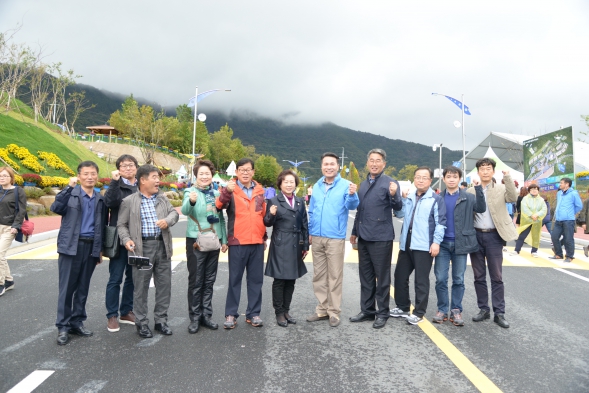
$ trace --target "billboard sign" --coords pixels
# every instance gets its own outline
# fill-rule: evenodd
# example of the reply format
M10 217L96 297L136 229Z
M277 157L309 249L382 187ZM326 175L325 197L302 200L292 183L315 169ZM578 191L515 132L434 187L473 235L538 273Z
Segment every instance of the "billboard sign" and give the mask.
M567 127L544 135L527 140L523 142L524 172L525 186L535 183L539 185L541 191L558 190L560 179L567 177L573 180L573 187L575 178L574 173L573 132L572 127Z

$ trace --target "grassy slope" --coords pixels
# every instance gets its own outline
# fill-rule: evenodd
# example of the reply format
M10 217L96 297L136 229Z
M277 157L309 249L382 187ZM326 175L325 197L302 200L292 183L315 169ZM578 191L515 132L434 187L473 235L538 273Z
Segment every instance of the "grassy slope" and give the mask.
M40 123L36 126L33 120L27 117L23 117L20 113L10 112L8 114L0 114L0 147L4 147L11 143L26 147L34 156L40 150L54 153L64 161L72 170L76 171L77 165L82 161L87 160L91 160L99 164L99 177L109 177L110 171L114 170L114 166L109 164L81 145L65 135L51 130L46 126ZM42 175L69 177L63 170L55 170L45 165L43 161L39 162L48 169ZM31 172L28 168L21 166L20 173L26 173ZM13 156L10 157L20 165L20 160Z

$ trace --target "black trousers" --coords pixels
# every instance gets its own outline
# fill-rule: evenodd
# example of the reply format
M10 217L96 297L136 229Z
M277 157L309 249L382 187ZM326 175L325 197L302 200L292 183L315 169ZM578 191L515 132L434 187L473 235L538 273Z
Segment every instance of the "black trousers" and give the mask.
M397 307L406 312L410 311L411 302L409 292L409 278L412 272L415 271L414 283L415 289L415 306L413 314L420 317L425 315L428 303L430 284L429 277L433 261L433 258L428 251L422 251L412 250L409 248L411 237L409 232L405 247L405 251L400 250L394 275L394 296Z
M83 326L83 323L87 318L85 307L88 295L91 278L99 258L91 256L93 244L85 242L78 241L77 252L75 256L59 254L58 259L59 283L59 292L57 306L57 311L56 326L60 332L68 331L72 328L78 328Z
M219 254L220 250L205 252L194 250L193 245L196 238L186 238L186 245L187 267L189 273L188 280L188 290L187 292L189 317L191 321L198 321L204 316L211 318L213 312L212 307L212 298L217 274Z
M362 312L386 319L389 317L391 274L391 267L393 247L393 241L367 241L360 238L358 240L359 268L359 276L361 287L360 304ZM374 306L378 305L378 312Z
M296 280L287 280L279 279L275 278L273 282L272 287L273 306L275 310L275 315L280 315L289 312L295 285Z

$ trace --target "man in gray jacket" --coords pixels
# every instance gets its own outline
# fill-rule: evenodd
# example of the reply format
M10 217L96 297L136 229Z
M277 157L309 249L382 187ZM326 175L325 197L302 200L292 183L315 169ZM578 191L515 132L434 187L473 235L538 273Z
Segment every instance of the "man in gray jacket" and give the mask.
M159 192L159 170L154 165L143 165L137 170L138 192L127 197L123 201L120 208L117 226L120 238L126 249L135 255L149 258L152 268L148 270L142 270L135 266L133 271L134 295L133 299L137 330L140 337L149 339L153 336L148 324L147 314L148 310L147 299L150 281L153 276L156 289L154 313L155 323L155 330L165 335L171 335L172 331L167 324L167 312L170 304L171 290L171 259L173 251L172 238L170 228L180 219L178 214L165 195Z

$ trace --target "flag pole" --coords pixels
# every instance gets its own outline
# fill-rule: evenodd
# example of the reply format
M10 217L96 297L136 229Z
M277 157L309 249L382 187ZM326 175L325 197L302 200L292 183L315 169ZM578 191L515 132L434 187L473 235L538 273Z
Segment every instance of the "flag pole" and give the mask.
M193 129L192 150L192 165L194 165L195 161L195 140L196 132L197 112L198 90L198 86L196 86L194 102L194 124ZM191 177L192 179L192 183L194 183L194 175L192 168L193 169L192 167L190 168L192 173Z
M465 136L464 115L465 106L464 99L464 94L461 95L462 107L462 129L463 149L463 177L465 182L466 180L467 168L466 164L465 149Z

